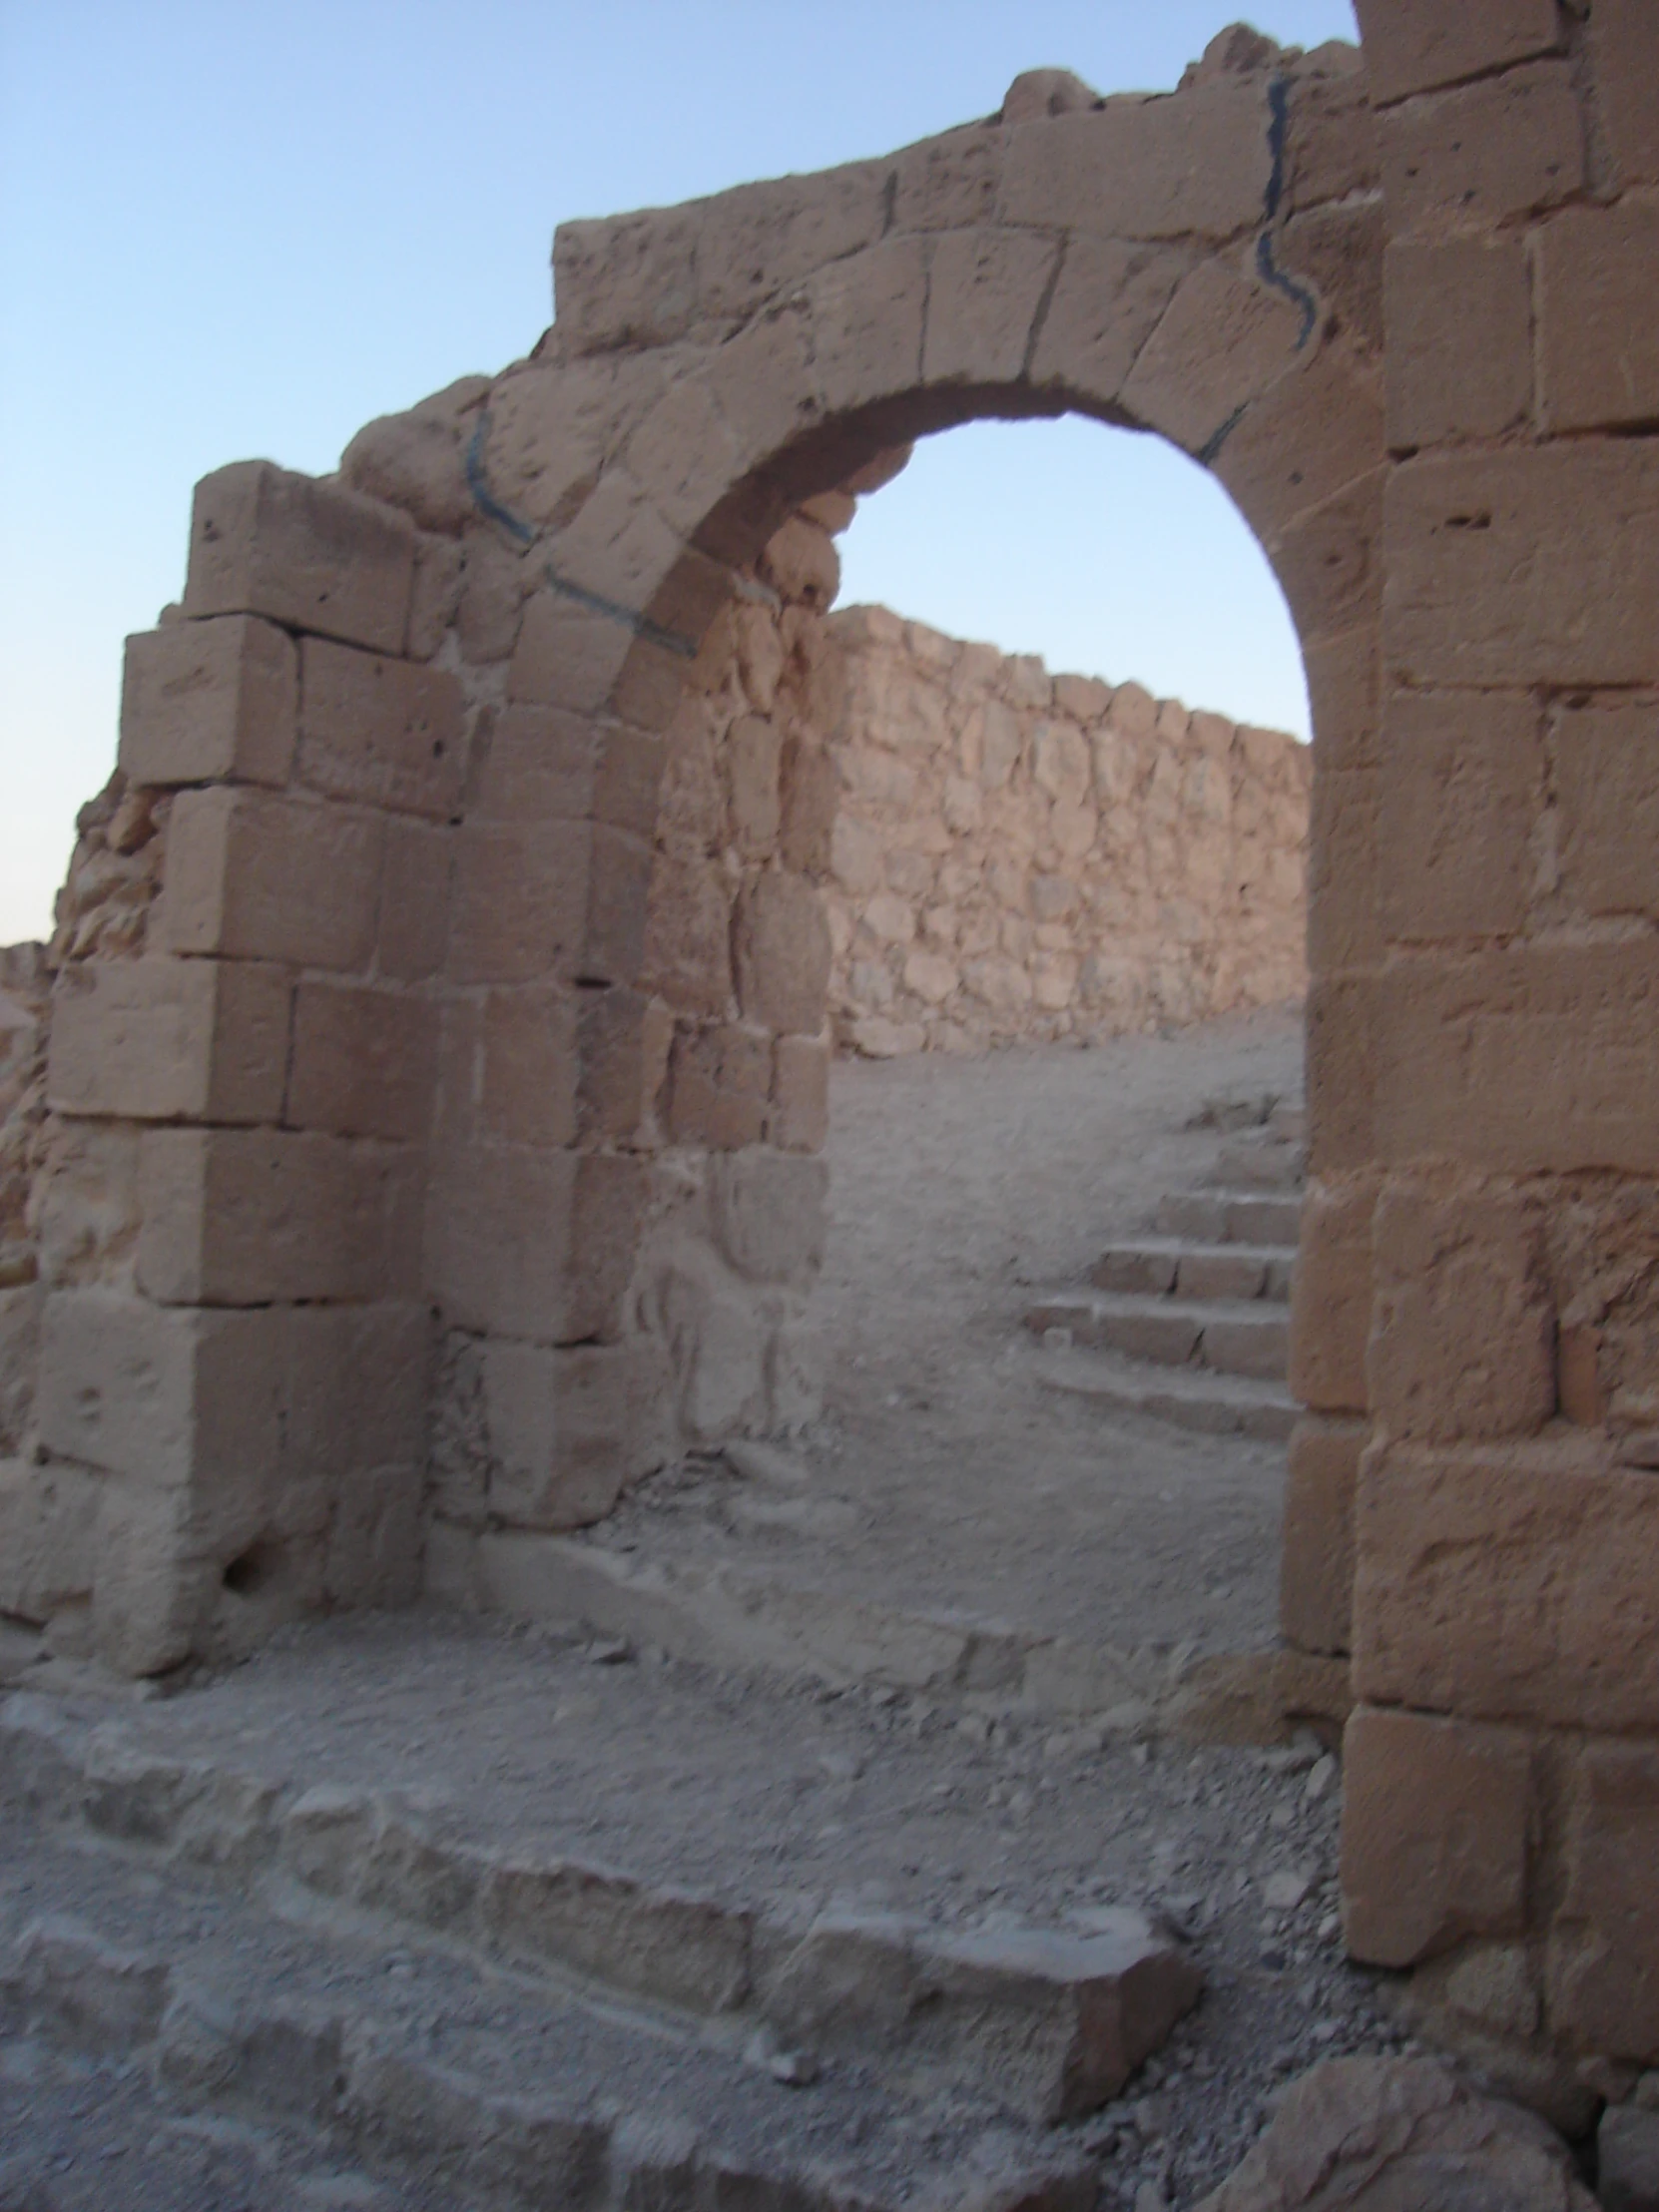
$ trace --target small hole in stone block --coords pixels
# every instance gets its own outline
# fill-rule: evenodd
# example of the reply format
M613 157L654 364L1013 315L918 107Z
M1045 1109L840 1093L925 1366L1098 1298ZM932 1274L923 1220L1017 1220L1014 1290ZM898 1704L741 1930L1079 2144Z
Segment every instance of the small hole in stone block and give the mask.
M253 1545L225 1568L222 1579L225 1588L241 1596L253 1596L265 1589L279 1574L281 1563L280 1547L262 1540Z

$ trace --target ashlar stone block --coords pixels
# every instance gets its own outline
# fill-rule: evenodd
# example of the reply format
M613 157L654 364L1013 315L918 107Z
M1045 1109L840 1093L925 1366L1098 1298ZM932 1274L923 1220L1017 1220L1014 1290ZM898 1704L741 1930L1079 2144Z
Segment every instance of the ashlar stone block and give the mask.
M247 1123L274 1121L279 1115L289 1035L290 982L285 970L259 962L148 956L134 961L81 963L67 968L56 996L49 1048L48 1101L54 1111L81 1116Z
M287 1081L284 1118L290 1126L342 1135L412 1141L426 1135L436 1066L436 1004L410 992L362 984L346 984L319 978L301 978L295 990L291 1061Z
M1556 804L1556 862L1559 894L1574 917L1636 915L1659 918L1659 706L1612 700L1582 707L1562 706L1554 713L1551 729L1551 765Z
M1129 372L1191 263L1190 252L1073 235L1068 242L1060 274L1033 348L1028 380L1040 388L1057 386L1101 407L1116 399Z
M1453 1192L1388 1181L1378 1202L1373 1231L1377 1285L1368 1358L1373 1407L1390 1435L1458 1437L1533 1433L1555 1410L1554 1308L1547 1274L1541 1210L1528 1197L1503 1192Z
M1490 230L1505 219L1556 206L1580 190L1584 182L1583 130L1568 63L1541 59L1451 91L1427 94L1381 112L1379 124L1383 190L1394 235L1441 236L1460 231Z
M1022 376L1039 307L1060 254L1059 242L1042 233L988 228L945 233L935 250L929 275L927 316L922 355L922 376L926 382L952 381L976 385L1013 383Z
M1387 669L1415 684L1502 688L1536 684L1587 686L1659 682L1659 639L1650 612L1659 596L1659 455L1646 440L1584 438L1538 447L1464 456L1422 456L1391 471L1385 499L1384 546L1388 574L1383 643Z
M1536 870L1530 839L1546 805L1540 710L1523 694L1393 693L1384 706L1378 871L1383 932L1394 942L1512 935L1524 924Z
M1652 97L1652 86L1659 81L1659 18L1646 0L1598 0L1590 25L1590 46L1595 72L1597 105L1621 185L1659 182L1659 116Z
M1440 0L1358 0L1371 99L1379 105L1497 70L1558 50L1562 30L1554 0L1461 0L1449 7Z
M753 877L740 898L734 933L738 994L748 1018L778 1032L815 1034L824 1024L830 957L829 926L820 894L808 880L783 870L768 870Z
M1205 458L1232 418L1293 363L1302 333L1302 311L1279 291L1248 281L1219 259L1204 262L1185 278L1121 388L1121 402L1139 421L1163 433L1189 453Z
M1339 1178L1321 1176L1311 1183L1304 1198L1293 1288L1288 1378L1294 1394L1312 1408L1327 1412L1362 1412L1368 1403L1366 1349L1371 1323L1373 1288L1373 1218L1377 1195L1375 1177L1365 1174Z
M377 817L321 803L292 801L264 793L221 787L180 794L170 819L165 875L155 933L165 950L341 970L362 968L374 942L384 826Z
M141 1158L142 1225L137 1261L139 1283L148 1296L166 1305L256 1306L275 1301L355 1301L406 1293L419 1282L420 1190L417 1158L409 1147L352 1141L319 1132L216 1129L152 1130L144 1141Z
M1384 255L1384 307L1388 337L1386 369L1388 443L1395 451L1435 445L1455 438L1493 437L1529 416L1532 402L1531 278L1525 247L1520 242L1403 240L1390 244Z
M1553 432L1650 423L1659 418L1659 335L1651 305L1659 286L1659 195L1629 196L1611 208L1578 207L1564 210L1542 229L1537 240L1539 400L1542 427Z
M1312 1414L1298 1421L1290 1442L1281 1567L1280 1622L1286 1639L1299 1650L1340 1655L1351 1650L1355 1563L1354 1504L1360 1459L1371 1431L1366 1419Z
M426 1278L450 1326L545 1345L568 1341L569 1267L577 1156L569 1151L477 1146L446 1153L438 1160L428 1200L426 1227Z
M784 1151L821 1152L829 1133L829 1083L830 1051L825 1038L784 1036L777 1039L773 1085L774 1111L774 1140Z
M1008 134L1001 210L1003 221L1128 240L1227 239L1255 228L1262 219L1270 173L1265 80L1218 80L1160 100L1133 95L1110 98L1099 108L1020 124ZM1203 161L1194 160L1193 148L1203 144Z
M299 734L296 767L298 781L326 796L439 820L449 820L458 809L465 772L464 703L459 683L450 673L312 638L300 646Z
M823 1160L757 1146L710 1161L710 1195L716 1238L727 1260L740 1275L760 1283L810 1283L822 1263L826 1230L825 1209L828 1175Z
M295 747L298 681L294 641L273 624L249 616L233 615L138 633L127 639L122 697L119 765L133 785L159 788L230 780L281 788L287 781Z
M1659 1901L1653 1875L1659 1863L1659 1751L1650 1743L1593 1742L1585 1747L1574 1774L1566 1857L1566 1888L1551 1939L1548 1977L1550 2018L1581 2049L1652 2065L1659 2057Z
M1482 1447L1373 1447L1364 1460L1356 1498L1355 1685L1361 1697L1482 1719L1628 1731L1659 1730L1659 1486L1648 1471L1620 1467L1581 1429L1563 1429L1539 1440Z
M1352 1715L1345 1734L1345 1784L1341 1864L1346 1937L1351 1954L1365 1962L1401 1968L1446 1949L1465 1936L1515 1935L1523 1929L1532 1779L1530 1743L1520 1732L1470 1726L1462 1721L1362 1707Z
M255 1505L255 1517L299 1525L319 1512L300 1492L320 1497L344 1467L417 1463L423 1453L430 1323L419 1304L378 1304L337 1310L274 1307L245 1312L166 1308L112 1291L55 1292L48 1300L44 1327L40 1410L47 1447L74 1462L162 1489L193 1490L201 1500L201 1525L211 1527L222 1492Z
M393 508L262 461L247 461L219 470L198 484L193 513L189 575L183 605L190 618L247 612L285 626L395 655L403 649L416 535L410 518Z
M613 1345L558 1349L502 1342L488 1343L482 1350L483 1401L489 1453L488 1498L489 1511L508 1526L555 1531L583 1527L609 1513L627 1485L662 1465L668 1453L666 1418L671 1392L665 1353L657 1341L637 1338Z

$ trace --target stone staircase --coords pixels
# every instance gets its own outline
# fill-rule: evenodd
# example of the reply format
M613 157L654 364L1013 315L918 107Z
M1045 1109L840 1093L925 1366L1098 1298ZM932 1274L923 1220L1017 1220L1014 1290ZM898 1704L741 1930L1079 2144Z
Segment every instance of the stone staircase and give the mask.
M1279 1440L1288 1436L1297 1411L1287 1385L1289 1307L1304 1176L1305 1112L1301 1106L1278 1101L1259 1126L1224 1143L1210 1186L1165 1194L1157 1206L1151 1235L1110 1245L1090 1272L1088 1289L1059 1291L1035 1301L1024 1324L1041 1342L1040 1377L1048 1385L1190 1429Z

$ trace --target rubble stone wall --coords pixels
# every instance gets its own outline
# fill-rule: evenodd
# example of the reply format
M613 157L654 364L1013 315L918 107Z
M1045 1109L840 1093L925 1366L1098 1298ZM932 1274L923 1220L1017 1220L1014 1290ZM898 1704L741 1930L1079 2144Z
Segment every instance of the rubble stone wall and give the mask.
M1076 411L1158 432L1216 471L1273 562L1304 645L1318 750L1309 849L1309 1191L1293 1304L1293 1382L1304 1404L1287 1501L1287 1638L1354 1654L1342 1891L1350 1950L1401 1969L1438 2032L1534 2102L1628 2097L1659 2049L1659 1390L1652 1235L1659 1176L1659 921L1652 861L1659 773L1659 354L1654 353L1659 18L1650 0L1359 0L1366 49L1287 53L1242 26L1220 36L1174 95L1100 97L1060 71L1017 80L997 115L884 159L559 232L556 322L531 357L366 430L326 483L244 462L199 486L182 616L130 645L120 764L133 789L173 800L142 944L74 963L53 994L45 1156L26 1203L39 1224L40 1360L24 1449L0 1464L1 1603L141 1675L251 1639L288 1612L404 1595L420 1575L423 1490L452 1436L472 1474L425 1544L429 1586L528 1611L558 1585L556 1515L590 1478L601 1493L680 1409L677 1342L729 1337L728 1281L793 1298L815 1262L812 1142L793 1150L784 1101L822 1038L830 946L809 848L678 851L665 782L709 632L819 541L883 453L962 420ZM684 1192L691 1244L723 1255L694 1310L648 1298ZM732 760L771 757L735 717L721 727ZM136 1225L110 1200L137 1159Z
M1306 850L1311 750L1287 735L1153 698L1139 685L1048 673L1040 660L957 641L879 608L846 608L829 622L845 660L844 709L831 746L840 786L828 896L832 952L830 997L837 1040L871 1055L1108 1036L1301 997L1306 985Z

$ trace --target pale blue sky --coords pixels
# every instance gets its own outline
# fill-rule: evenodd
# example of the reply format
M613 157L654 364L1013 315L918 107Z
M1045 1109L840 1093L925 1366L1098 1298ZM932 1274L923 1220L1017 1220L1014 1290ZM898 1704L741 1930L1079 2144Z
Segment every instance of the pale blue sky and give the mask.
M122 639L181 590L191 483L221 462L254 454L325 471L360 422L526 352L550 316L549 244L557 221L676 201L752 179L873 155L994 108L1019 70L1066 65L1103 90L1168 87L1229 16L1224 0L0 0L0 942L46 930L78 804L101 785L113 760ZM1300 667L1284 606L1259 554L1219 489L1159 442L1070 423L970 427L929 443L907 474L866 506L843 543L846 597L880 598L939 626L1258 719L1306 729ZM1356 36L1349 0L1266 0L1253 19L1287 44Z

